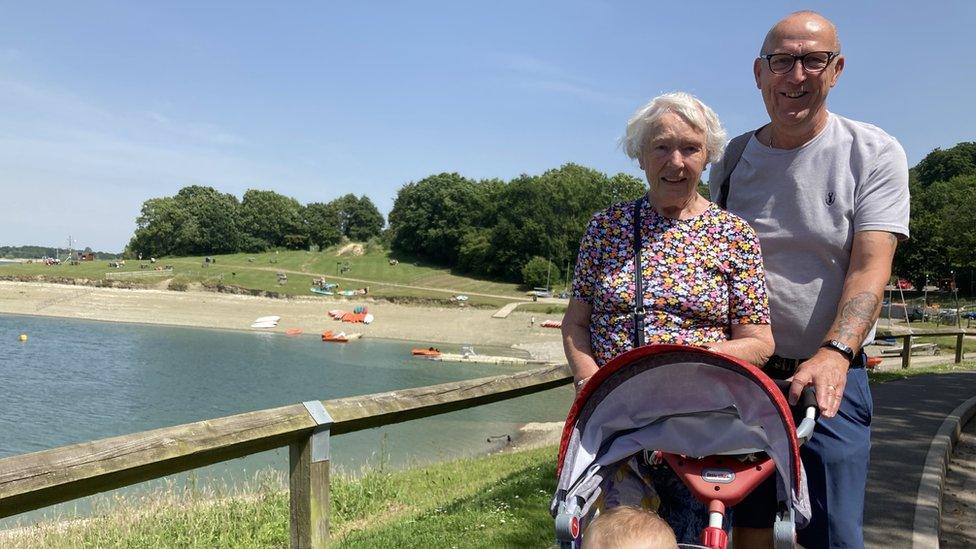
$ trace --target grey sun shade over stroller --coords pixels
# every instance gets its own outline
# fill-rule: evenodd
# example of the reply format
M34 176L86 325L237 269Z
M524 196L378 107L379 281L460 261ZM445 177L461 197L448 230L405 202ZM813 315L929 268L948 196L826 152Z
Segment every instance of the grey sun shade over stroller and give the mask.
M778 539L784 526L791 532L796 527L802 528L810 521L810 507L792 413L782 393L772 380L752 365L703 349L673 345L650 345L624 353L603 366L586 384L572 406L563 431L559 453L557 490L550 509L564 540L568 531L578 540L581 520L585 520L598 497L605 476L613 473L611 466L645 450L657 450L696 458L721 454L746 454L765 451L774 460L777 497L782 512L776 527Z

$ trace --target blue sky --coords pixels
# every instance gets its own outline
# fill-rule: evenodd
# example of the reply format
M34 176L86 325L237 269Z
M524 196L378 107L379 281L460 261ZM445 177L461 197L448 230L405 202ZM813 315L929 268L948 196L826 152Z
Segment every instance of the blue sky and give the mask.
M0 2L0 245L62 245L70 234L78 245L119 252L131 236L142 202L197 183L241 196L248 188L270 189L306 202L327 201L350 192L369 196L385 215L401 185L446 170L474 178L511 178L575 162L609 173L641 174L616 146L628 116L641 104L659 93L680 89L696 94L717 111L731 135L763 125L766 115L750 69L765 31L778 19L794 9L815 8L839 25L847 67L830 98L831 111L878 125L902 141L912 166L935 148L975 139L976 111L971 104L976 74L976 49L970 39L976 6L974 2L504 2L330 2L166 2Z

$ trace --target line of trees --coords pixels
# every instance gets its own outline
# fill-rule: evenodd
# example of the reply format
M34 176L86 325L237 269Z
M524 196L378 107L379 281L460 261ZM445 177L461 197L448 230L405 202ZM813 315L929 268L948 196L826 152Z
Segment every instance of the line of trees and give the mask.
M614 203L638 198L645 189L644 183L638 178L622 173L610 177L596 170L570 163L536 176L522 175L506 183L498 179L472 180L455 173L440 173L400 188L389 216L389 242L394 253L457 269L463 272L536 286L560 280L575 261L580 239L593 213Z
M293 198L265 190L247 190L240 201L232 194L222 193L211 187L194 185L182 188L175 196L149 199L143 203L136 230L127 247L128 254L149 257L219 254L241 252L258 252L274 248L305 249L312 245L326 247L339 243L344 237L354 240L367 240L380 234L384 224L383 216L368 197L349 194L327 203L312 203L303 205Z
M903 277L910 278L919 289L928 280L931 285L955 279L961 282L966 272L972 285L973 272L976 268L976 142L963 142L947 150L936 149L910 170L911 212L911 239L899 245L895 258L894 271Z
M64 256L68 250L67 248L60 248L41 246L25 245L27 246L0 246L0 258L11 258L34 259L46 257L54 258L59 256ZM85 247L81 253L87 254L90 253L94 254L95 259L115 259L119 254L99 251L94 251L89 247Z
M635 199L646 189L643 180L621 173L611 176L571 162L537 176L521 175L507 182L499 179L472 180L455 173L440 173L405 185L399 190L382 239L396 255L451 268L475 275L538 286L562 280L575 261L579 241L592 214L613 203ZM261 251L274 248L304 249L313 244L324 248L348 239L361 242L381 235L385 221L369 197L349 194L327 203L302 204L292 198L267 190L248 190L241 200L210 187L188 186L174 196L149 199L143 205L135 233L128 246L129 253L146 256L195 255ZM927 279L933 283L976 271L976 142L964 142L946 150L936 149L910 170L912 238L898 247L893 270L920 287Z
M297 200L268 190L247 190L242 199L206 186L185 186L176 195L146 200L137 219L137 230L127 246L127 254L148 257L256 252L275 248L304 249L314 244L324 249L345 239L363 241L379 236L397 256L419 260L479 276L540 286L562 280L574 264L580 239L592 214L610 204L639 197L646 187L640 179L621 173L611 176L570 162L540 175L521 175L508 182L498 179L472 180L455 173L441 173L405 185L399 190L389 217L389 228L383 232L384 219L368 197L349 194L327 203L300 204Z

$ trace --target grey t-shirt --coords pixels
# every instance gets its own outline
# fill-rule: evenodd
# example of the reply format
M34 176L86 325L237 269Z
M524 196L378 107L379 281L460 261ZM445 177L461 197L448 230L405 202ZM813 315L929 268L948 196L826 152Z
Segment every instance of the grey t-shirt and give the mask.
M727 203L728 210L744 218L756 231L759 237L767 276L772 326L777 355L790 358L806 358L814 354L822 342L834 319L848 269L854 232L863 231L888 231L903 239L908 238L909 206L908 170L905 152L895 139L876 126L847 119L831 113L826 128L811 141L794 150L774 149L761 144L753 135L731 177ZM717 200L723 169L712 169L709 183L712 198ZM874 340L873 328L866 341Z

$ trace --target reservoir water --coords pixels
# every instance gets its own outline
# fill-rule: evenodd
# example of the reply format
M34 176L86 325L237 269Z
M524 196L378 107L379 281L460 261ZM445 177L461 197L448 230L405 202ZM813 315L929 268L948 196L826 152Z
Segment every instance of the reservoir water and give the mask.
M113 323L0 314L0 458L75 443L317 399L325 400L514 372L513 367L426 361L410 357L410 348L422 343L363 339L346 345L322 343L317 337ZM486 442L489 437L515 434L520 423L563 420L572 400L572 389L566 387L472 409L333 438L333 462L342 470L354 472L365 465L383 462L395 467L482 453L498 448L501 442ZM197 470L192 478L218 479L231 484L252 478L255 470L269 468L286 471L289 451L285 448ZM50 512L69 513L68 507L60 506ZM27 342L17 341L20 334L28 334ZM0 527L11 524L11 519L0 520Z

